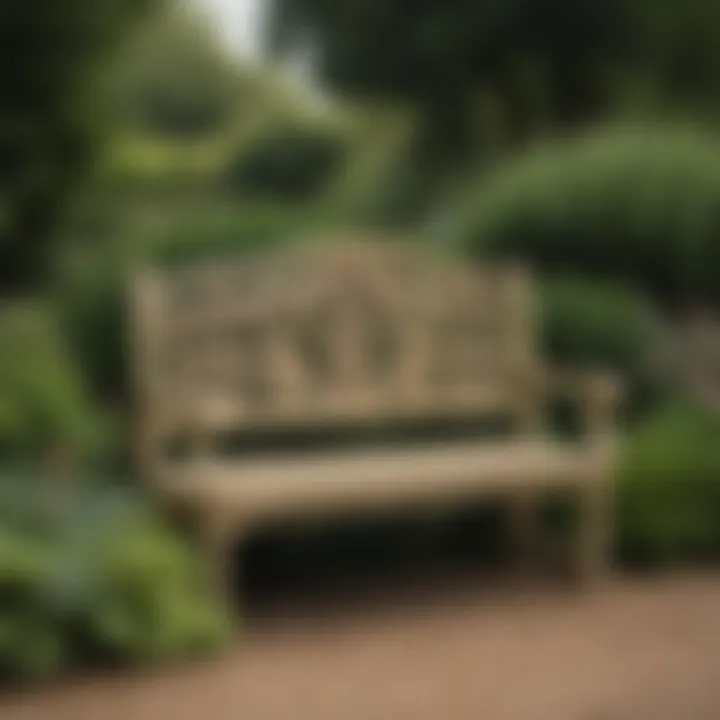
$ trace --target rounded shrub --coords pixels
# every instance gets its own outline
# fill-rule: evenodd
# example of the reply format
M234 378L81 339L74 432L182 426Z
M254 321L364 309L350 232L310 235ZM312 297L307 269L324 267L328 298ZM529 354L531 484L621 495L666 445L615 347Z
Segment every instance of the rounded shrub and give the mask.
M661 389L664 379L654 361L665 340L665 327L653 305L641 294L624 285L607 281L590 280L574 276L549 277L541 284L540 299L540 331L545 356L556 365L594 366L608 369L622 377L630 395L648 396Z
M720 419L686 402L673 401L634 428L625 440L620 466L618 491L619 511L619 543L621 553L626 560L653 564L704 559L720 556L720 449L717 444L720 433Z
M614 369L633 373L641 369L650 351L662 335L662 323L652 307L641 295L622 285L588 280L577 277L557 277L546 280L541 289L541 321L545 349L552 358L562 362L599 362Z
M61 671L68 661L69 650L65 634L48 601L45 580L49 573L52 556L50 545L36 538L23 534L6 526L0 526L0 681L22 678L36 678L54 675Z
M298 126L272 129L252 142L231 164L226 175L225 183L230 192L244 197L292 201L312 199L324 190L345 159L348 149L345 141L340 135L321 128L311 128Z
M714 271L720 258L720 142L706 134L686 129L615 128L590 136L554 142L508 164L481 187L475 203L462 222L457 239L464 250L475 257L498 256L525 258L538 268L564 272L580 272L630 280L670 303L687 298L720 301L720 276Z
M115 661L130 663L167 660L203 652L214 647L229 634L228 618L222 613L218 599L213 597L198 556L190 544L155 517L133 519L102 535L93 561L96 565L95 584L85 619L80 617L92 645L102 654Z
M0 483L3 499L12 499L0 507L0 681L42 677L96 664L129 665L194 657L218 647L230 636L231 624L225 608L208 581L201 558L191 543L141 498L106 487L88 487L74 494L62 508L50 512L43 498L47 486L42 478L19 477Z

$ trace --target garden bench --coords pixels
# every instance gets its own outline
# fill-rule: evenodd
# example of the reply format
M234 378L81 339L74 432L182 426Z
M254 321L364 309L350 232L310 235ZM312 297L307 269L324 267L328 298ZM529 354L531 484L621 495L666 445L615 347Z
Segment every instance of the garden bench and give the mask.
M301 518L327 518L383 509L433 507L492 496L507 496L519 550L530 552L537 541L537 494L554 489L576 490L581 510L577 527L577 567L583 579L601 578L607 569L611 489L615 453L612 428L618 394L616 384L605 374L589 371L554 373L544 367L536 348L532 278L525 269L508 263L477 267L399 242L384 243L360 238L262 253L248 259L173 270L144 270L133 279L132 319L138 412L138 457L142 473L162 496L191 510L198 521L218 569L241 537L262 524ZM371 422L394 426L430 419L437 422L480 417L503 417L513 433L492 440L477 438L389 447L337 447L286 454L230 452L227 438L280 435L291 430L318 435ZM546 399L560 392L580 403L585 432L581 441L559 441L544 430Z

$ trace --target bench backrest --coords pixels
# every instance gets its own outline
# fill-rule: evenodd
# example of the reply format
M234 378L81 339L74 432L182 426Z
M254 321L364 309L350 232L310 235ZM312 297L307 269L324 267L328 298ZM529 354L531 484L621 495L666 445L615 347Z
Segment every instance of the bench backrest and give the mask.
M312 424L323 425L371 419L401 420L419 417L438 417L505 411L530 424L537 413L532 384L535 358L532 289L528 274L519 267L474 267L405 245L360 240L264 253L250 259L173 271L140 273L133 286L134 353L140 404L141 440L145 462L171 437L184 436L208 445L216 434L238 429L270 429Z

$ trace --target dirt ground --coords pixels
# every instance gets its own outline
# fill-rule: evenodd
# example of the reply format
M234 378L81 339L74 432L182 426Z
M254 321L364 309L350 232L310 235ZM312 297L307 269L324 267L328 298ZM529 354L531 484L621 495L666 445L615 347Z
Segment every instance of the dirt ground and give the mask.
M620 580L592 597L553 588L520 592L518 588L489 589L487 582L432 584L431 589L405 589L392 597L369 598L308 611L277 609L253 618L244 640L224 657L205 664L141 676L84 679L39 692L0 697L0 719L9 720L411 720L720 720L720 571L680 577Z

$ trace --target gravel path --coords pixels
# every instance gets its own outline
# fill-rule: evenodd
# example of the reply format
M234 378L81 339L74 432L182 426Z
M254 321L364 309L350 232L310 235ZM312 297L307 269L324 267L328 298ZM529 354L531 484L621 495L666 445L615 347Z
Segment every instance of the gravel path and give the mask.
M720 572L687 576L619 581L595 596L537 589L531 593L487 589L482 583L401 593L396 597L363 602L363 608L349 607L283 614L278 612L252 622L253 629L238 648L212 663L135 677L87 679L31 694L0 697L0 719L9 720L469 720L720 720Z

